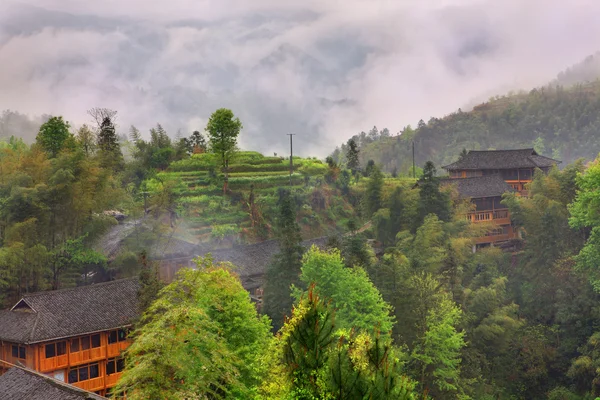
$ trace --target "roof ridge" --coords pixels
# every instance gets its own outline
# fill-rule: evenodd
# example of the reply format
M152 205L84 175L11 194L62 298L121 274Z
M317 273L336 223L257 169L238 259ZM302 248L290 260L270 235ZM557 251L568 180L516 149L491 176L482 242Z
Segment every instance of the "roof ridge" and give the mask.
M520 148L516 149L503 149L483 150L469 150L469 152L501 152L518 151L522 151L529 150L533 151L536 149L532 148Z
M110 281L97 283L93 283L88 285L78 286L73 287L54 290L49 290L30 293L24 295L23 300L27 297L28 298L51 294L68 292L69 291L82 290L100 286L107 286L111 284L120 283L126 281L138 280L139 278L135 277L126 278L118 279Z
M36 315L35 321L31 330L29 337L29 342L32 342L34 339L34 334L36 330L40 316L39 312L38 314L37 312Z

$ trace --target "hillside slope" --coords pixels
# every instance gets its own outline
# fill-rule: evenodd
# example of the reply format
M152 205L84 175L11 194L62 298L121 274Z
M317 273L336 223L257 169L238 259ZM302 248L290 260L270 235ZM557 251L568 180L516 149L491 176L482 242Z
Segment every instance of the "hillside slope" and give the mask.
M594 159L600 151L600 81L593 78L600 76L600 64L596 57L591 57L560 74L557 80L548 86L505 96L497 96L467 112L461 110L441 118L431 118L427 123L420 121L416 129L405 128L399 136L377 135L372 133L353 136L362 152L360 156L363 166L370 158L389 172L396 170L401 173L408 173L412 165L412 143L414 139L416 164L421 167L425 161L431 160L438 166L453 162L464 148L468 150L533 147L541 154L562 160L565 165L579 158ZM347 146L344 145L333 154L339 161L343 161Z

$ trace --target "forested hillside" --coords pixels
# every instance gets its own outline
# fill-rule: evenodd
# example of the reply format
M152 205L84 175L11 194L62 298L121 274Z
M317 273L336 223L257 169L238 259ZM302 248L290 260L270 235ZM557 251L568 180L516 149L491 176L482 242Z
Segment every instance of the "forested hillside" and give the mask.
M494 97L468 111L458 111L443 117L435 117L426 122L421 120L416 127L407 127L391 136L386 130L380 133L376 128L367 133L361 133L353 137L360 149L362 166L372 159L389 172L408 173L412 165L412 145L414 141L416 164L421 165L429 159L440 165L445 165L456 160L456 156L464 149L473 150L524 148L533 147L541 154L561 160L566 164L580 158L593 159L600 151L600 83L596 80L600 75L598 57L591 56L583 62L561 73L553 84L528 91ZM347 147L347 142L332 154L337 161L344 161Z

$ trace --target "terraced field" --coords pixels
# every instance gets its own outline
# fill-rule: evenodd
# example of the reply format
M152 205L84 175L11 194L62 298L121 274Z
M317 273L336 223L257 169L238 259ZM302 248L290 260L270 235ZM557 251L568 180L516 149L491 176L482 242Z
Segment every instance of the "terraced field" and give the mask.
M160 181L171 180L176 182L176 202L186 230L199 242L210 242L211 246L218 245L228 246L234 243L250 243L267 239L272 237L272 226L277 204L279 188L291 189L301 206L298 217L305 236L310 237L330 233L338 229L337 224L341 221L338 214L350 213L352 208L325 183L325 175L328 170L327 165L316 159L294 158L294 169L290 185L289 160L277 157L268 157L256 152L239 152L229 167L228 192L227 196L223 196L224 177L217 159L211 154L197 154L188 159L172 163L167 171L159 173L157 177Z

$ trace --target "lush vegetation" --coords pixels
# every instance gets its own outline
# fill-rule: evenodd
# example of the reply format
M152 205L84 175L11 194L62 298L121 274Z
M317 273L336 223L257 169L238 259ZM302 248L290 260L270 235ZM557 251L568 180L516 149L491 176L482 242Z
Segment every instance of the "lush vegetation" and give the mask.
M127 398L212 399L553 399L590 400L600 396L600 157L590 163L579 161L535 175L526 197L508 193L502 198L521 237L509 253L493 247L473 252L476 238L494 229L489 223L471 223L463 217L473 206L439 181L433 160L447 162L458 157L462 148L535 146L540 153L569 160L580 154L594 159L597 97L595 84L571 89L549 88L494 100L468 113L457 113L393 137L385 130L358 135L326 160L294 157L291 176L289 160L236 148L242 125L230 110L219 109L209 121L207 139L199 131L173 140L159 124L150 131L147 139L133 126L127 141L117 135L114 110L90 109L95 124L74 130L63 117L47 117L31 146L13 137L0 143L0 301L9 306L25 292L55 289L139 274L143 287L139 297L144 310L132 333L133 343L125 353L126 367L115 394L127 393ZM198 268L182 270L171 283L161 284L148 256L158 235L177 236L181 230L195 240L220 246L276 238L280 251L265 267L264 303L254 305L230 264L215 264L210 256L196 260ZM95 244L118 224L117 219L143 224L146 230L133 236L130 251L112 258ZM330 234L327 246L304 249L302 239ZM413 169L410 155L413 139L421 167Z

